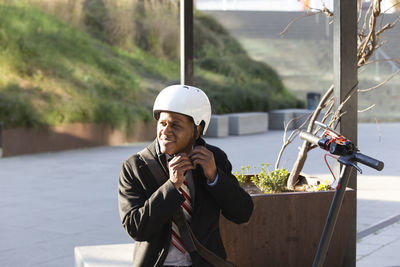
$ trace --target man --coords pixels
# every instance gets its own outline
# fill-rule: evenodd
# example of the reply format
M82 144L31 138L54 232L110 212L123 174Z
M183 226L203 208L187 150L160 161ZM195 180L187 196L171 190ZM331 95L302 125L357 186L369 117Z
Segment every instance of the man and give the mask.
M251 198L239 185L236 179L231 173L232 167L225 153L218 148L205 143L201 136L208 128L211 116L211 106L208 98L202 90L194 87L182 85L173 85L162 90L155 100L153 111L154 116L157 121L157 139L147 147L150 156L150 162L156 163L156 168L150 167L148 162L141 152L130 157L124 162L119 179L119 210L123 227L135 241L133 256L133 266L213 266L209 261L198 253L189 250L183 241L186 235L181 235L181 230L178 226L176 214L182 209L185 222L189 224L194 236L203 246L225 260L226 255L219 231L219 221L220 211L228 219L236 223L243 223L248 221L254 208ZM163 170L159 174L155 173L155 169ZM162 177L166 177L162 182L158 182Z

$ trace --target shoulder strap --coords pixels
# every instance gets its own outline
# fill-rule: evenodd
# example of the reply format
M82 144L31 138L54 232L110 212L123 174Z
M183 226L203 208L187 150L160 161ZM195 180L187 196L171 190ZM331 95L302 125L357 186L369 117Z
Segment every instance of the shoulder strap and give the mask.
M182 207L175 212L173 216L176 223L180 232L181 237L183 244L184 242L185 249L191 253L196 252L203 258L210 263L215 266L222 267L234 267L234 264L225 260L218 256L214 253L203 246L197 239L189 226L182 209ZM146 147L138 153L143 160L145 162L157 183L160 185L164 184L168 179L166 174L159 163L156 159L156 156L152 154L150 150Z
M152 154L148 147L146 147L138 153L143 160L145 162L156 181L159 185L161 185L165 183L168 179L159 162L157 162L156 157L156 156Z
M225 260L203 246L197 239L191 230L189 226L187 226L190 230L191 237L197 249L197 253L203 258L213 265L219 267L235 267L237 266L233 263L226 260ZM188 224L186 220L185 222L187 224Z

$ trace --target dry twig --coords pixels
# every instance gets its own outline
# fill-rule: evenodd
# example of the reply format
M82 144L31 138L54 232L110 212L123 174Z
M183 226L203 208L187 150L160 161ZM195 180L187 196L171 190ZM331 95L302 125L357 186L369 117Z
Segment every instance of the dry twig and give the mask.
M373 104L368 107L362 110L358 110L359 113L362 113L367 111L375 107L376 104Z
M382 15L380 5L382 0L374 0L369 7L364 16L364 22L357 35L358 44L357 55L357 64L358 68L371 63L370 58L377 49L385 43L378 38L387 30L393 28L400 19L400 16L393 22L380 27L376 30L378 17ZM322 98L316 109L307 120L309 124L307 128L307 132L317 134L320 128L314 129L314 123L318 117L322 110L326 108L326 112L321 121L324 122L330 117L328 125L334 129L333 125L338 123L340 118L347 113L342 111L344 106L350 98L359 92L366 92L374 89L382 85L395 76L400 70L383 82L371 88L357 90L357 84L353 86L343 102L333 111L335 104L332 96L334 88L331 86ZM293 166L288 179L287 186L289 189L294 188L297 182L298 176L303 167L307 157L308 152L315 147L308 142L304 141L301 147L296 161ZM299 131L294 130L286 141L287 124L285 131L282 148L278 156L275 168L279 168L279 163L283 152L288 145L293 141L293 137L298 135ZM299 17L291 21L281 33L282 36L294 22L304 17L321 13L327 14L331 17L331 12L324 12L320 11L316 12ZM364 112L373 108L373 105L359 112ZM362 19L361 13L358 18L358 22Z
M358 89L359 94L360 93L363 93L371 91L380 87L385 84L392 79L399 73L400 73L400 69L398 70L392 74L392 75L382 82L372 87L365 89Z
M311 10L316 10L312 12L309 12L301 16L297 17L290 21L283 31L278 34L283 38L288 29L297 21L301 19L309 16L313 16L319 14L323 14L328 17L333 17L333 13L327 8L324 5L322 9L314 9L307 7Z

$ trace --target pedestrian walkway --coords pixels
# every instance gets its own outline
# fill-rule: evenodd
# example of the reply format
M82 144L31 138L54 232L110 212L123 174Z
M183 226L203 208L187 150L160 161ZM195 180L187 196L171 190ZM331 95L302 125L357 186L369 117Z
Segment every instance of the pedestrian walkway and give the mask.
M123 146L105 147L21 156L0 159L0 267L46 266L74 266L74 247L132 243L120 224L117 205L117 183L122 161L130 155L142 149L147 144L142 143ZM358 177L357 232L366 231L372 227L374 232L365 236L357 241L357 266L400 266L400 257L398 253L400 246L400 226L398 222L384 223L400 213L400 167L396 149L398 149L397 134L400 129L400 123L392 124L359 124L359 145L361 152L385 161L385 169L381 172L363 167L364 174ZM207 138L208 142L222 148L228 155L236 171L243 165L258 166L263 162L274 164L282 139L282 131L270 131L263 134L222 138ZM324 174L328 172L322 157L322 151L315 150L310 153L304 172L316 174ZM297 155L296 151L300 142L296 142L285 152L282 162L285 167L290 167Z
M357 266L367 267L386 266L400 266L400 257L398 254L400 250L400 223L399 221L382 229L372 234L367 236L357 243Z

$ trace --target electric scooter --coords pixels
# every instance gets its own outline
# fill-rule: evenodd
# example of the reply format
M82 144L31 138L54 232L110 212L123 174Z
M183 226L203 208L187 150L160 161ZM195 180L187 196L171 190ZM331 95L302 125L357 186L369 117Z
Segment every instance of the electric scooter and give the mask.
M331 154L340 156L337 159L343 166L337 186L326 221L312 267L322 267L324 263L327 252L342 203L345 191L348 184L351 172L353 167L362 174L362 169L356 165L356 162L360 163L380 171L385 167L383 162L358 152L359 151L355 145L348 139L339 133L330 128L326 125L319 122L315 123L325 130L321 138L306 132L300 132L300 138L325 150L329 151Z

